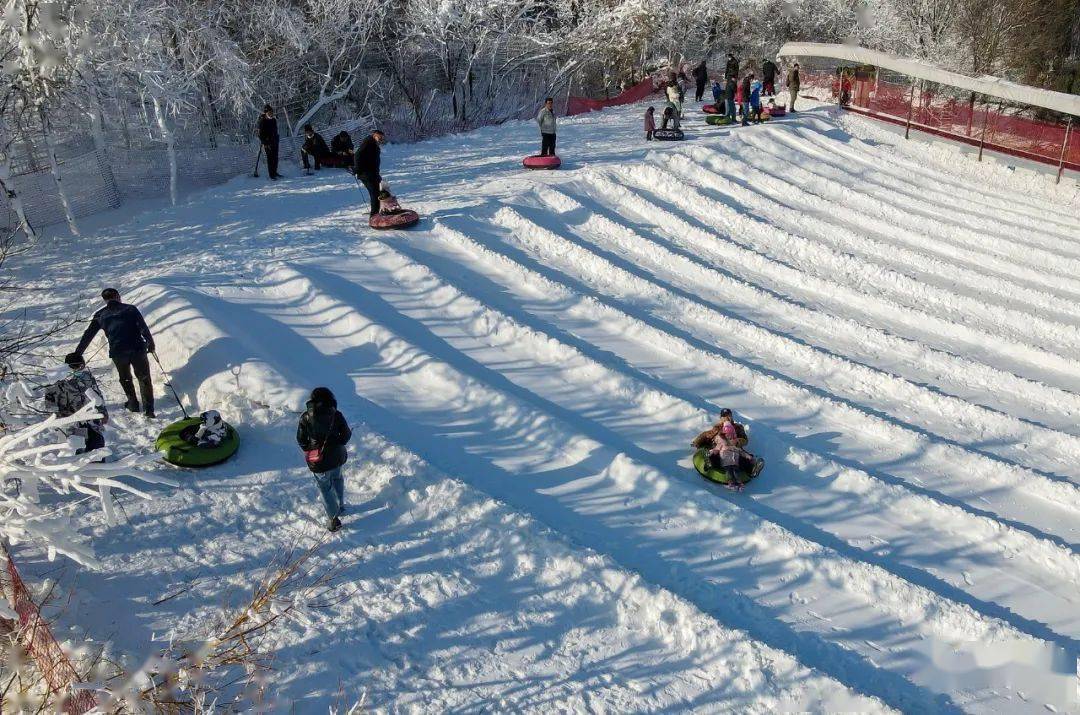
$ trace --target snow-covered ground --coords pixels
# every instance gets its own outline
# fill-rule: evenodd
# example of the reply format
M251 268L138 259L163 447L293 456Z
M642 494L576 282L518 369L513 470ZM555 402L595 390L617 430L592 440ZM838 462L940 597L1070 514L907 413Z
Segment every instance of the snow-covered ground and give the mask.
M761 711L800 710L1034 712L1075 710L1080 629L1080 191L1044 175L982 164L936 145L907 142L863 119L820 108L751 128L711 128L692 117L685 144L642 142L640 105L560 121L561 172L529 173L518 162L538 144L532 123L514 123L386 151L383 166L394 191L426 219L409 233L379 233L366 228L365 201L347 174L336 171L274 183L246 178L76 239L59 239L18 269L44 290L28 294L35 303L90 301L103 284L114 284L145 311L176 385L191 403L218 409L243 433L242 451L225 466L180 475L184 486L147 502L126 500L126 523L112 528L86 517L105 570L63 574L76 595L60 618L138 660L176 623L195 624L231 593L249 586L274 554L324 537L316 490L291 437L307 391L330 386L357 433L347 470L347 525L321 553L345 569L345 600L284 631L274 667L279 711L316 712L361 694L377 711ZM726 405L747 423L768 469L744 494L701 481L689 466L689 440ZM106 437L148 447L157 428L179 414L160 389L159 426L121 415ZM120 393L101 351L94 360L114 402ZM27 559L30 572L55 574L55 566Z

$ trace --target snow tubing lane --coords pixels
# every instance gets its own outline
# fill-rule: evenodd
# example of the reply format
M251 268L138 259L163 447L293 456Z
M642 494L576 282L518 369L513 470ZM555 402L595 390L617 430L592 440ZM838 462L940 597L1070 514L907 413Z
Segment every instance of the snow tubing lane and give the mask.
M399 211L391 214L377 214L369 218L369 227L380 230L399 229L403 229L411 227L417 224L420 218L416 211L405 209Z
M718 114L720 111L715 104L706 104L702 106L702 111L707 114Z
M664 141L676 141L685 139L685 135L682 130L672 129L661 129L654 131L653 136L655 140Z
M713 126L724 125L730 125L734 123L727 115L710 115L705 118L706 123Z
M171 424L162 431L155 442L155 449L164 453L164 460L177 466L198 468L211 466L226 461L237 451L240 442L238 433L230 424L226 423L227 433L223 442L217 447L197 447L186 440L193 435L202 422L199 417L180 420Z
M707 457L708 450L703 448L696 451L693 457L693 463L696 470L702 477L710 481L725 485L729 484L728 476L725 470L712 468L707 466L708 462ZM740 470L742 478L742 484L746 484L755 478L744 471Z
M543 156L535 155L524 158L522 163L525 168L534 169L558 169L561 165L561 159L557 156Z

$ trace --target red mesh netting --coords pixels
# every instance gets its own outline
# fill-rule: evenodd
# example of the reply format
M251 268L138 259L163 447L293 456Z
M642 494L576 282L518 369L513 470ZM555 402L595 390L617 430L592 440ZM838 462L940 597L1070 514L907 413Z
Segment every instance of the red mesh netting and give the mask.
M1054 165L1062 158L1063 141L1069 140L1064 152L1064 167L1080 171L1080 138L1076 137L1077 125L1069 133L1065 124L1019 115L1017 106L979 102L973 105L970 101L945 92L921 91L917 88L913 96L910 84L870 78L845 80L845 88L850 96L849 108L895 123L906 124L910 109L912 126L920 130L977 146L981 143L990 150ZM813 73L808 83L819 99L836 98L840 83L837 77L828 73Z
M633 103L644 99L657 90L657 86L654 79L649 77L628 88L615 97L604 100L597 100L574 96L568 97L566 109L566 116L571 116L605 108Z
M6 561L4 590L13 609L19 616L18 637L24 648L34 659L39 671L53 693L64 692L80 680L77 672L53 635L20 576L10 553L4 547L2 556ZM77 691L65 697L62 710L70 715L82 715L96 706L96 701L92 693L87 691Z

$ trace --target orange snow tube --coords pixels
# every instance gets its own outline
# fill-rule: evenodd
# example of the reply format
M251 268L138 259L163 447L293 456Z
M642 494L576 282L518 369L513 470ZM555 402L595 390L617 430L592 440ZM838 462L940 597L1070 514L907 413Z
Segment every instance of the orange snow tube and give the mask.
M415 211L407 209L401 209L392 213L379 213L370 217L369 224L371 228L383 230L394 229L405 229L416 225L420 220L419 215Z
M524 167L531 169L544 169L551 170L559 168L561 164L561 159L557 156L545 156L533 155L525 158L522 162Z

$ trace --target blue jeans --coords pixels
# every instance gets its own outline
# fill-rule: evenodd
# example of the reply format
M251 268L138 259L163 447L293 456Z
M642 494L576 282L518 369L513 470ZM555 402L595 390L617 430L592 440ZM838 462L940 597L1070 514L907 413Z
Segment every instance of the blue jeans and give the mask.
M734 100L728 99L730 100L726 100L726 114L732 123L734 123L736 116L736 108Z
M747 126L749 119L750 107L749 102L742 102L742 124Z
M333 518L340 515L344 502L344 482L340 467L321 473L312 473L324 503L328 518Z

